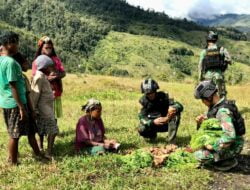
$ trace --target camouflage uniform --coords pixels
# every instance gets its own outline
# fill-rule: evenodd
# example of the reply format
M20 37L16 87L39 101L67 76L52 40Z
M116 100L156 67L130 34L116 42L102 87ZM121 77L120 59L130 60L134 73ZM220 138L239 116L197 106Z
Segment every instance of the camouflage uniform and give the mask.
M243 137L239 136L236 135L235 129L232 120L232 114L228 108L220 108L217 113L216 116L217 119L220 120L222 129L224 133L222 137L216 143L212 145L213 149L212 151L205 149L200 150L195 152L194 154L197 159L198 160L203 163L207 164L211 164L215 162L232 158L238 155L241 151L243 147L244 141ZM230 143L232 144L227 148L221 148L219 144L223 144ZM215 106L220 103L225 99L223 98L222 98Z
M138 129L139 134L145 138L156 138L157 134L157 132L167 132L168 130L168 135L169 141L173 140L176 136L178 128L180 121L180 114L183 109L183 107L180 103L168 98L168 94L167 94L163 92L156 92L156 96L155 100L151 101L147 99L146 95L143 95L139 101L142 106L139 116L140 123ZM169 121L170 122L161 126L157 126L153 124L154 119L167 116L169 106L176 108L177 112L175 117Z
M225 97L227 92L226 91L224 75L224 73L222 70L218 69L210 69L205 72L206 71L202 71L203 66L202 65L204 57L205 59L206 53L206 49L205 49L201 52L200 56L199 67L199 79L200 81L207 80L212 80L216 85L218 89L218 94L219 92L220 97ZM220 50L220 54L223 55L224 55L224 61L230 63L231 63L231 58L226 48L221 47ZM217 45L215 44L213 45L208 47L208 49L217 49Z

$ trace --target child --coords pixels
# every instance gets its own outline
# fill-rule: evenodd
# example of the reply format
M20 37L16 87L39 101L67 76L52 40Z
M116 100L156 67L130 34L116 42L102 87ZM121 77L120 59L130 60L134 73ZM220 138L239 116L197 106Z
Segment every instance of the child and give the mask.
M101 117L102 108L101 104L98 100L92 99L90 99L87 103L87 104L83 106L82 110L86 111L86 115L82 116L79 120L76 127L76 140L75 145L76 151L85 150L89 153L89 154L94 155L104 154L106 150L117 150L120 145L114 140L107 140L104 135L105 131L104 125L102 120Z
M30 96L31 88L29 81L26 75L23 73L23 77L25 82L26 88L26 95L28 112L29 120L29 124L27 129L28 133L28 139L31 146L33 150L36 155L42 157L37 142L35 138L36 129L35 116L33 107ZM26 72L29 68L29 64L27 60L21 53L18 53L12 56L21 66L23 72Z
M62 111L61 96L63 91L62 80L60 80L66 76L65 71L62 63L58 56L56 55L54 47L52 40L49 37L45 36L38 41L38 49L36 53L36 58L40 55L46 55L50 57L53 60L54 64L53 68L50 73L46 74L48 75L48 79L51 85L53 91L54 97L54 109L56 118L58 118L62 117ZM37 68L37 65L35 61L34 61L32 65L32 75L34 76L36 72Z
M53 94L50 84L46 76L47 75L51 72L51 66L52 68L54 63L53 63L52 59L45 55L39 55L35 61L37 66L37 70L35 75L32 80L31 85L31 97L33 98L33 102L36 114L37 114L37 122L38 132L39 136L43 138L44 135L48 135L48 146L47 153L44 155L49 158L52 158L52 151L54 143L55 138L58 133L59 132L54 113L53 106L54 97Z
M26 91L25 84L22 74L21 66L11 57L18 52L19 37L16 33L10 32L4 32L0 37L1 54L0 59L0 107L3 108L3 112L5 121L10 138L9 139L9 161L14 165L18 165L18 146L19 138L28 132L26 131L28 123Z
M51 69L51 73L46 73L46 75L49 81L53 92L54 98L54 112L56 119L62 117L62 105L61 98L63 90L62 82L61 78L65 77L65 71L62 63L58 56L56 54L52 40L49 37L45 36L38 41L38 47L35 58L36 58L41 55L46 55L51 58L54 64L54 65ZM37 64L35 60L32 65L32 73L33 77L36 73L37 67ZM39 142L40 149L43 149L43 136L40 136L40 144Z

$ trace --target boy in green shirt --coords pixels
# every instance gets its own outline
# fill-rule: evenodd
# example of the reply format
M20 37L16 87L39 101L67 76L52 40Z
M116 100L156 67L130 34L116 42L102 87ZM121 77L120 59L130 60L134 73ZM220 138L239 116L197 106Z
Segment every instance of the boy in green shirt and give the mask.
M26 134L26 130L29 124L29 120L27 112L27 106L26 91L25 82L22 74L22 70L20 66L11 56L15 55L18 51L18 46L19 38L17 34L12 32L4 32L0 37L0 45L2 49L0 59L0 107L3 108L4 118L10 138L9 141L9 161L16 166L17 162L18 148L18 143L20 136Z

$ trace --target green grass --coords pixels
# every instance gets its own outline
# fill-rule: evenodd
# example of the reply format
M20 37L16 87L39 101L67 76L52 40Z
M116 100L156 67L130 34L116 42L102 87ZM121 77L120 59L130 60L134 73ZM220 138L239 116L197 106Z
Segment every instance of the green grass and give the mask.
M182 80L190 81L197 77L198 65L201 49L191 45L189 45L180 41L171 39L166 39L141 35L134 35L126 33L116 32L110 32L105 38L99 42L93 54L88 61L88 69L90 70L94 68L98 74L113 75L111 71L118 70L127 71L129 76L137 78L148 76L152 76L158 79L171 82L173 81ZM250 49L248 48L250 42L246 41L235 41L222 38L221 41L224 47L228 49L233 59L234 64L229 66L229 70L226 74L226 79L233 84L237 82L235 81L231 82L231 78L239 78L238 74L242 74L241 82L245 82L250 80L250 66L249 57ZM194 52L194 56L179 56L178 58L183 65L183 67L190 66L191 70L191 75L182 74L178 69L171 67L175 61L169 52L174 48L185 48ZM194 39L201 42L201 46L203 37L204 39L205 34L193 31L184 37Z
M8 136L1 116L0 121L1 126L0 131L0 189L39 189L99 189L163 189L207 189L209 184L214 180L210 172L203 169L195 169L187 167L183 169L151 168L146 168L138 170L133 170L129 172L125 171L117 161L117 159L120 155L110 154L95 157L83 155L74 155L73 142L75 135L75 126L78 119L83 113L80 110L82 105L86 102L88 98L94 97L100 99L103 105L103 119L107 130L106 133L107 137L116 139L122 144L120 153L121 155L145 147L166 145L166 134L160 134L156 143L150 144L138 135L136 129L138 122L137 114L140 108L138 100L141 95L139 89L141 79L117 78L104 76L82 75L68 75L64 80L63 109L64 113L64 117L59 120L60 134L56 139L55 146L55 160L50 163L42 163L34 159L26 137L22 137L20 143L20 159L21 165L17 167L11 167L6 163L7 155L7 148ZM181 102L185 106L177 139L178 146L184 146L188 144L190 140L190 136L195 132L195 118L198 114L202 113L207 109L201 103L193 98L193 92L194 84L182 83L171 83L159 82L161 89L169 92L170 96ZM249 97L250 89L247 84L240 86L230 86L228 89L230 98L237 99L237 103L241 109L247 110L250 105ZM247 127L249 124L250 112L245 112ZM250 135L249 131L246 135L248 139Z

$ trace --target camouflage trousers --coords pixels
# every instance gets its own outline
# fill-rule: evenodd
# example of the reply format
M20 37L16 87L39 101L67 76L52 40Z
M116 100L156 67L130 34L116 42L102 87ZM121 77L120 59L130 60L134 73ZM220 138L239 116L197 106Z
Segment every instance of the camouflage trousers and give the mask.
M244 142L243 138L239 137L236 141L236 142L232 144L229 148L224 148L217 151L211 151L204 149L199 150L195 152L194 153L195 158L202 163L207 164L212 164L219 161L225 160L236 157L238 155L239 155L243 148Z
M218 93L221 98L226 96L227 93L225 84L224 75L221 71L209 71L211 70L207 71L203 76L203 79L206 80L212 80L216 85L218 89Z
M177 113L177 115L169 121L170 122L166 124L161 126L151 125L152 126L147 126L141 123L139 125L138 130L139 134L145 138L151 138L153 139L157 137L157 133L160 132L168 132L168 141L173 141L176 137L178 129L180 122L181 117L180 113Z

